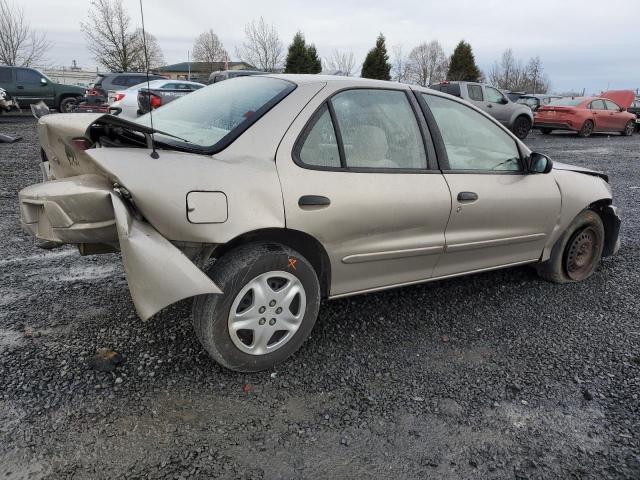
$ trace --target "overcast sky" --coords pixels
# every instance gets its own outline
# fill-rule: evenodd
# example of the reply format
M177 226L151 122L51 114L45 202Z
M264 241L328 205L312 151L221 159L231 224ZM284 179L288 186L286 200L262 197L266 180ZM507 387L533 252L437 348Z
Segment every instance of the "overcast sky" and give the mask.
M479 67L486 72L506 47L511 47L517 57L525 61L531 56L540 55L554 91L581 90L596 92L610 88L640 88L640 35L638 31L640 4L639 0L539 0L526 2L510 0L383 1L377 0L325 0L315 1L245 0L220 2L203 0L144 0L146 29L157 37L168 64L185 61L197 34L211 28L217 33L232 57L243 39L245 23L262 16L276 27L285 46L289 44L295 32L301 29L308 41L314 43L321 57L328 56L334 48L353 51L359 66L380 31L386 36L388 48L401 44L406 52L421 42L438 39L448 55L461 38L471 43ZM90 0L66 0L62 2L47 0L19 0L33 27L46 32L53 46L50 52L50 63L69 66L74 59L84 68L95 67L95 63L85 46L79 23L87 18ZM140 25L138 0L123 0L135 25Z

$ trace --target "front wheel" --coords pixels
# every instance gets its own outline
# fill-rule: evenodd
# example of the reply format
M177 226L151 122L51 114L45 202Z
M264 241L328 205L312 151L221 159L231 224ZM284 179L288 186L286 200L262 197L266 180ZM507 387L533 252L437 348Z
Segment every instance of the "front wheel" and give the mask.
M557 241L552 250L549 260L537 265L537 272L544 279L557 283L566 283L582 281L590 277L596 270L601 260L605 237L603 222L598 214L591 210L584 210L575 218L562 237Z
M522 140L526 138L531 128L532 124L531 120L525 116L521 116L515 119L512 131L518 138Z
M635 121L631 120L626 124L624 131L623 129L622 135L626 136L630 136L633 135L634 131L635 131L636 125Z
M215 261L207 273L222 290L223 294L197 296L193 304L193 324L199 340L211 356L220 364L229 369L242 372L254 372L270 368L282 362L299 349L310 333L315 323L320 304L320 288L316 272L306 259L295 251L281 244L269 243L256 243L238 247Z

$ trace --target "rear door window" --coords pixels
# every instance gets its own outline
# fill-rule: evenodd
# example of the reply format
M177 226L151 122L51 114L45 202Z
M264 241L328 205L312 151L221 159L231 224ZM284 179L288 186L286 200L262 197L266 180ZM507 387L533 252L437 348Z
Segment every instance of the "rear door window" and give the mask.
M294 155L298 161L308 166L326 168L337 168L341 167L340 155L334 127L330 113L325 103L322 108L317 112L315 117L305 129L295 148Z
M336 94L330 101L335 111L337 126L343 145L346 167L351 168L396 169L427 169L427 163L423 140L416 117L405 91L374 89L353 89Z
M10 67L0 67L0 86L13 83L12 78L12 72Z
M482 101L485 99L484 98L481 85L473 84L467 84L467 88L469 97L471 100L478 101Z
M42 77L43 76L34 70L23 68L18 68L16 71L16 82L19 84L39 84Z

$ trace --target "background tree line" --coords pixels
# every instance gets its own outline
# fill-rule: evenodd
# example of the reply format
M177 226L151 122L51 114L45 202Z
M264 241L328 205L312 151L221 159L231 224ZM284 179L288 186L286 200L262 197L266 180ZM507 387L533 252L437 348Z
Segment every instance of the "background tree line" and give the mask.
M504 51L500 60L495 62L486 76L477 66L471 45L463 40L458 43L451 55L447 55L438 40L426 41L412 48L407 54L401 45L393 46L393 60L389 56L384 35L380 32L372 49L366 55L359 72L361 77L389 80L426 86L446 80L485 81L505 90L545 93L549 90L550 82L544 71L540 57L536 56L525 63L516 58L511 48ZM141 72L154 69L164 64L164 55L156 37L148 31L144 37L141 29L132 27L132 21L121 0L92 0L86 21L79 23L89 49L100 66L111 71L134 71ZM268 72L303 73L315 74L324 71L350 76L358 73L353 52L334 50L323 61L319 56L315 45L307 42L303 33L298 30L286 51L275 27L261 17L245 25L245 39L235 52L240 60L257 69ZM42 61L50 46L45 36L31 28L24 16L23 9L7 0L0 0L0 64L29 66ZM231 58L216 32L210 29L196 37L192 50L193 61L211 64L212 71Z

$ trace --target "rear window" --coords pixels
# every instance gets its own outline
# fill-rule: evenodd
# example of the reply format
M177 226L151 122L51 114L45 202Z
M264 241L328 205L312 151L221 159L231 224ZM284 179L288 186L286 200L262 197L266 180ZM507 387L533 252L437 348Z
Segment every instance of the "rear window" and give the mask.
M585 98L562 98L553 101L548 105L555 106L576 106L583 102Z
M461 97L460 84L434 84L430 88L441 91L441 92L456 96Z
M231 80L212 84L174 101L153 112L153 126L157 130L177 136L187 141L187 146L199 149L219 151L244 131L287 95L296 88L294 83L285 80L258 76L246 76ZM136 119L138 123L150 126L150 118L148 114ZM176 139L158 134L156 138L167 143L176 143Z
M12 80L11 69L7 67L0 67L0 85L3 84L7 84L12 83Z

